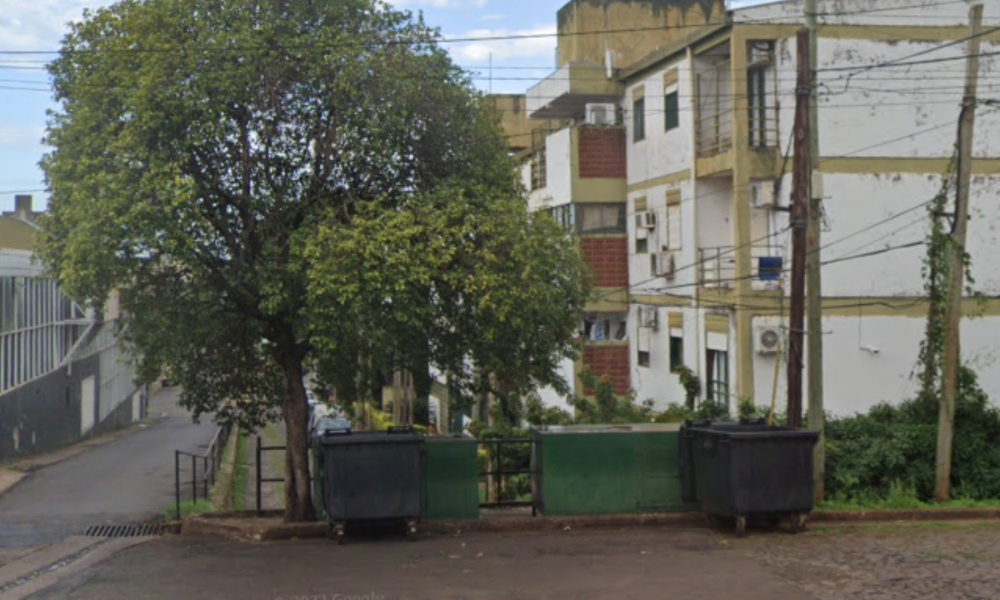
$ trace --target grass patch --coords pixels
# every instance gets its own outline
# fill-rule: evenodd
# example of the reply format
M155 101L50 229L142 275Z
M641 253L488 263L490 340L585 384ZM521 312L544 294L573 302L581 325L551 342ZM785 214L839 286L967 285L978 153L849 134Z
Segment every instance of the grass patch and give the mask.
M213 504L205 500L201 500L193 501L190 500L181 502L180 509L181 519L190 515L211 512L216 510ZM176 506L171 506L163 510L162 517L167 521L172 521L176 519Z
M231 500L231 506L233 510L237 511L245 509L245 499L248 476L248 469L246 461L248 432L239 428L235 449L234 470L229 492Z
M959 498L943 503L925 502L918 499L915 488L893 481L884 497L871 494L864 494L851 498L833 498L818 505L814 510L823 511L859 511L882 510L933 510L987 508L995 508L1000 509L1000 499L979 500L963 498Z

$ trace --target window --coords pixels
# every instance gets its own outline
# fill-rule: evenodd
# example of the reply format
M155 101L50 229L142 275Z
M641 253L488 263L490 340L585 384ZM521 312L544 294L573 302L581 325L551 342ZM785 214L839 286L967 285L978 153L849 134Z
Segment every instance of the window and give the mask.
M670 364L670 368L671 372L676 372L679 368L683 366L683 337L672 331L669 340Z
M577 222L577 231L582 234L587 233L626 233L626 227L625 221L626 215L626 204L581 204L576 208Z
M723 351L709 349L707 352L707 365L708 373L706 391L708 400L717 403L728 403L729 393L729 376L728 353Z
M547 175L546 170L546 159L544 148L533 152L531 160L531 190L533 191L544 188L546 184Z
M648 253L648 237L637 237L636 241L635 250L635 254L644 254Z
M664 130L669 131L679 126L679 98L677 90L665 94L664 99Z
M749 142L752 147L764 147L776 145L775 123L775 115L771 115L772 109L769 105L769 96L767 88L774 69L773 64L774 46L773 42L750 42L748 49L749 63L747 73L748 120L749 128Z
M567 204L561 206L550 208L548 213L568 232L575 230L575 213L576 215L575 205L571 204Z
M645 109L644 98L640 98L633 101L633 137L635 143L645 139Z
M637 364L641 367L650 367L650 328L643 326L641 322L638 328L637 345L638 354L637 355Z
M677 203L670 204L671 198L668 192L668 205L666 213L667 221L665 230L667 233L666 245L669 250L676 251L681 249L682 239L681 206L679 202L679 193L677 197Z

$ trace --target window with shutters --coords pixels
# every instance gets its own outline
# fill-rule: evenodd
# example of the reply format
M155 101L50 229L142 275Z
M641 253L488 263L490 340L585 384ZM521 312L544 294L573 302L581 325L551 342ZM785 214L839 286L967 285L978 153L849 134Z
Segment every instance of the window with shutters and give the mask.
M640 324L638 328L637 341L637 362L640 367L649 367L651 359L650 352L650 341L651 329Z
M668 91L664 97L664 131L669 131L679 126L679 96L675 87L672 91Z
M639 142L645 139L645 107L644 98L640 98L633 101L633 142Z
M682 235L681 208L680 204L668 205L666 213L667 221L666 232L667 230L667 243L668 249L673 251L680 250L682 246Z

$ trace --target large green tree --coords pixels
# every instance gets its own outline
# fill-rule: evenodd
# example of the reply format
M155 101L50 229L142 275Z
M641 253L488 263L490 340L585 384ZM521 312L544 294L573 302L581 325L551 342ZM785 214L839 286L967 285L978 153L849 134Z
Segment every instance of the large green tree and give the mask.
M578 349L574 336L588 292L586 267L576 242L547 213L529 213L522 197L473 185L442 185L427 193L415 194L390 212L373 203L358 210L348 220L326 219L305 245L314 342L324 360L321 371L341 390L352 390L354 398L379 385L382 372L401 370L412 373L415 380L427 373L428 365L447 375L452 388L472 394L494 393L507 421L516 421L519 398L539 387L548 385L569 396L569 386L559 373L560 359L576 356Z
M547 216L528 217L497 120L436 42L438 34L413 17L374 0L123 0L72 25L50 70L59 107L50 117L47 140L52 149L42 161L52 196L40 255L50 269L75 296L97 307L116 288L130 320L126 334L142 361L141 376L149 380L164 371L183 386L182 402L195 413L256 426L281 417L286 426L286 520L311 519L304 375L310 365L333 365L338 393L364 395L350 387L375 382L356 375L392 366L419 375L433 362L460 373L472 363L521 390L533 382L554 382L555 356L572 353L572 323L584 293L578 252ZM365 272L353 282L373 289L337 290L346 268ZM535 318L544 337L524 339ZM381 243L344 245L361 234ZM406 218L427 228L408 229Z
M257 425L280 414L287 428L286 519L303 520L314 515L309 492L304 369L313 355L306 296L308 271L297 248L323 220L348 220L357 207L374 202L387 211L417 191L431 190L445 181L464 181L517 195L502 134L463 74L436 45L438 34L413 17L374 0L226 0L126 0L90 13L71 27L50 70L59 108L51 114L46 142L52 147L42 163L52 195L41 256L63 285L81 299L98 306L117 287L130 317L129 338L144 361L142 375L148 379L164 369L183 386L182 402L198 415L206 413Z

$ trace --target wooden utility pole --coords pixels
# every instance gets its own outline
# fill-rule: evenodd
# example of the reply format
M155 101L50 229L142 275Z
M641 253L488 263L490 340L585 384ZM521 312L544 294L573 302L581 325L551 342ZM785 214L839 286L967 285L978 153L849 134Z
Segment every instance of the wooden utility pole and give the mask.
M983 10L982 4L975 4L970 11L970 36L967 48L965 89L960 117L958 148L958 174L956 189L954 225L949 246L947 301L945 307L945 342L942 384L937 445L935 500L944 503L950 498L950 484L954 417L960 361L960 328L965 265L964 261L973 155L973 143L978 84L980 44L980 34Z
M793 181L791 214L792 244L792 258L788 364L787 368L788 394L788 427L800 428L802 423L802 383L803 361L806 242L806 231L808 216L808 200L811 174L809 161L810 145L809 114L811 90L811 75L809 57L809 31L804 28L797 33L797 57L796 105L794 127Z
M809 165L811 174L809 193L808 221L806 231L806 261L807 287L806 308L807 337L808 427L819 432L819 438L813 449L813 468L814 502L819 503L824 500L825 451L823 431L824 427L824 400L821 263L820 245L822 208L822 187L816 184L820 181L818 166L820 158L817 95L818 85L817 64L818 48L817 37L816 0L804 0L805 23L809 34L810 98L809 115L810 150Z

